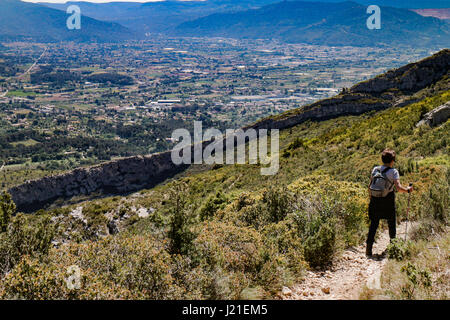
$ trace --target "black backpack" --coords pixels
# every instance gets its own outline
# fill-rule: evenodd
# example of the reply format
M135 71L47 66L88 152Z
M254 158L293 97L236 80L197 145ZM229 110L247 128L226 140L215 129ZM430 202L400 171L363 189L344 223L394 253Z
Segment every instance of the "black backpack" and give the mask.
M372 178L372 180L370 186L369 185L370 195L373 197L378 197L376 198L385 197L392 191L392 189L394 183L387 178L386 173L388 171L393 168L389 167L388 167L383 170L381 170L381 166L375 168L375 172Z

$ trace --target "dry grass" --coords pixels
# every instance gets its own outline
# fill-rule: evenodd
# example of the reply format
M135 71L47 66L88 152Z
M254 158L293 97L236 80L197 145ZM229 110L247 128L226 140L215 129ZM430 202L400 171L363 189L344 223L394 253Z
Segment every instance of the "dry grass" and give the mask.
M437 234L431 234L428 239L423 239L410 243L411 258L404 261L389 260L384 269L381 278L381 290L375 290L366 288L361 292L360 299L401 299L424 300L447 300L450 296L450 249L450 237L447 225L444 232ZM407 268L410 271L408 276Z

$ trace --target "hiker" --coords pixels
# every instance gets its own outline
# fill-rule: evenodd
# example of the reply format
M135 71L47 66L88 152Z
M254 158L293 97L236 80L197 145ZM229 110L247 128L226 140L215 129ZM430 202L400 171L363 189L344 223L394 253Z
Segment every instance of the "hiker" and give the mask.
M413 190L412 186L407 187L401 186L399 173L397 169L393 168L396 155L394 150L386 149L382 153L382 158L383 165L375 167L372 171L369 186L370 203L369 204L369 212L370 226L367 240L366 253L368 257L372 256L372 249L380 219L387 219L389 230L389 235L391 240L396 237L396 220L394 187L399 192L409 193Z

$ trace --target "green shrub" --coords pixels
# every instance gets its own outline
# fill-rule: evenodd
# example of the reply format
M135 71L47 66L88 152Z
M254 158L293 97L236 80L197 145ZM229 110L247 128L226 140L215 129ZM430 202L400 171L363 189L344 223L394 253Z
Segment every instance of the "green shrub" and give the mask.
M319 230L315 233L306 238L304 246L304 252L305 260L309 263L311 267L316 268L329 266L332 262L336 249L336 232L334 224L330 220L330 222L323 223L319 226Z
M399 238L394 238L396 239L392 239L386 250L389 259L394 259L398 261L401 261L409 257L410 257L411 253L410 247L410 243L403 240Z
M178 287L172 275L175 268L170 255L162 248L155 246L155 238L141 236L125 237L119 236L107 237L95 242L77 243L70 243L59 248L50 250L49 255L43 260L26 256L10 271L0 283L0 298L33 299L180 299L182 290ZM68 267L76 265L80 271L79 287L71 288L66 284L69 279Z
M211 218L215 215L218 210L224 208L224 207L227 202L227 199L219 190L216 194L209 197L207 199L203 206L200 209L200 219L203 221Z
M194 210L192 206L188 204L187 192L186 185L181 183L176 185L175 185L171 192L171 206L169 210L169 213L171 217L168 235L170 242L170 253L175 254L187 254L192 248L192 243L196 236L194 232L192 231L194 219Z
M241 216L241 220L247 224L256 228L259 229L271 223L276 223L285 219L289 212L291 212L293 207L293 198L289 190L285 188L270 187L262 191L262 199L245 203L244 199L238 200L238 207L242 207Z
M256 293L261 297L271 297L284 285L299 279L304 269L304 264L301 255L301 245L296 247L297 251L292 248L299 243L292 243L288 249L278 248L274 241L268 239L276 232L276 228L269 232L260 233L251 227L241 227L233 226L223 222L211 221L204 223L201 227L201 232L195 242L195 250L196 256L192 258L197 261L199 266L208 274L209 284L206 291L204 291L204 296L213 299L238 299L244 297L251 292Z
M427 291L431 290L432 286L432 281L430 272L427 270L421 270L415 265L409 262L408 261L407 265L403 266L401 270L403 272L407 275L408 283L401 288L402 294L408 299L413 299L414 297L415 291L419 286Z
M338 220L341 215L340 213L343 209L342 204L334 199L331 199L326 196L316 196L318 197L307 199L302 199L299 204L299 210L293 216L298 226L299 236L303 240L304 246L304 257L311 267L316 268L323 268L329 266L332 262L338 247Z
M445 173L446 177L442 177L433 183L430 189L429 194L429 199L432 215L434 219L440 221L438 222L446 223L449 221L450 215L450 187L449 183L450 173L447 169Z
M339 200L343 206L337 212L339 221L342 221L341 228L340 232L344 242L345 246L353 246L358 245L364 240L367 235L367 218L366 213L367 207L365 203L361 203L356 197L348 196L341 196Z
M264 249L262 239L260 234L251 228L247 227L238 227L219 222L211 222L201 225L201 232L195 242L196 251L205 267L214 269L217 266L226 271L239 272L247 272L256 274L261 263L261 250Z
M238 211L239 211L245 207L253 205L255 203L255 199L251 197L251 194L247 192L244 192L240 194L235 204L235 210Z
M0 273L8 273L24 256L28 256L40 258L47 255L52 245L52 241L55 234L55 229L51 222L50 217L46 215L35 217L27 217L23 214L19 214L12 219L6 231L0 235Z
M283 150L282 157L287 158L291 157L294 153L295 150L300 148L301 147L305 147L306 140L298 137L296 137L294 141L289 144L287 148Z
M263 193L263 197L262 202L266 205L268 216L268 221L276 223L284 219L291 210L292 204L292 198L287 188L277 188L271 187Z
M16 207L13 201L12 200L11 195L5 192L3 192L0 196L0 233L6 231L9 222L11 218L15 213L16 211Z
M165 250L160 250L156 249L147 250L144 255L139 255L133 268L125 281L128 288L134 292L140 292L141 295L147 299L166 299L170 297L175 293L177 288L173 285L174 280L171 274L168 262L170 262L170 256Z
M268 223L267 212L265 207L261 201L258 201L250 205L243 207L240 213L240 218L247 226L251 226L258 230L264 226Z
M38 261L27 256L15 267L12 273L8 274L1 284L0 287L0 297L3 299L21 299L32 300L55 299L61 299L60 289L65 285L62 279L57 276L57 271L53 268L43 267Z

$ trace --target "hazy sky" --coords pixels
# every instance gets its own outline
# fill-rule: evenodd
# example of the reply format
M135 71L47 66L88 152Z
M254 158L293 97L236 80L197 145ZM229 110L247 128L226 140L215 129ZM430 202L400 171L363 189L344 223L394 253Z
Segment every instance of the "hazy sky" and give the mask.
M71 1L82 1L96 3L118 2L145 2L164 1L162 0L23 0L21 1L28 2L38 2L57 3L65 3Z

